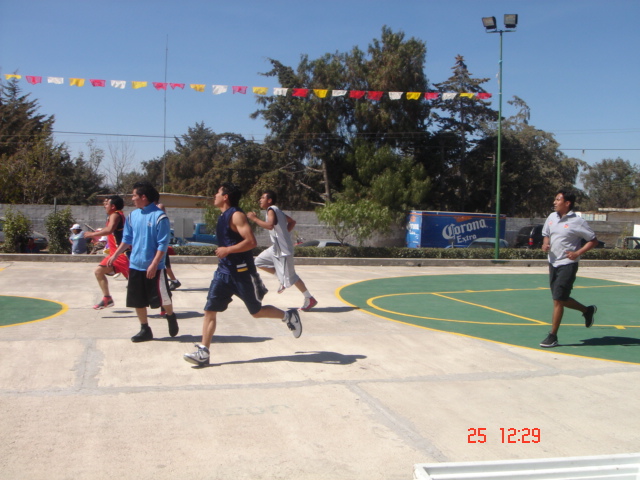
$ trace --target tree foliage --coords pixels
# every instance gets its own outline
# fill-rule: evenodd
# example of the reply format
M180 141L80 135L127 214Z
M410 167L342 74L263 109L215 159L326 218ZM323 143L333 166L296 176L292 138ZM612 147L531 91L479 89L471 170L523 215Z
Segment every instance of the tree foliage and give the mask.
M352 237L360 245L376 232L387 233L393 221L393 216L389 208L367 199L362 199L355 203L339 199L316 209L317 218L332 231L336 239L343 244Z
M71 245L68 239L70 226L76 222L69 207L52 213L45 218L45 228L46 228L49 241L49 245L48 249L51 254L67 254L71 253Z
M618 158L615 159L605 159L593 165L586 167L586 171L581 177L588 199L586 206L592 209L602 207L625 208L634 208L640 205L638 194L638 189L640 185L640 169L626 160Z

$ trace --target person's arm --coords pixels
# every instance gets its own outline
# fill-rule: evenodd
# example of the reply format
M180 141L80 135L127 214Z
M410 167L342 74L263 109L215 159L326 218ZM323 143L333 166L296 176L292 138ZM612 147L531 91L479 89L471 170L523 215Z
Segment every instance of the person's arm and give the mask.
M259 226L267 230L272 230L277 223L277 217L272 209L268 209L267 212L266 221L261 220L256 213L250 211L247 215L248 219L254 222Z
M550 249L550 237L548 236L544 236L543 238L543 242L541 247L542 251L548 252Z
M122 242L118 247L114 253L109 258L107 262L107 266L111 267L113 264L116 258L131 246L131 245L124 242Z
M233 253L239 253L249 251L256 247L257 243L247 217L243 212L236 212L231 216L230 225L233 230L240 234L243 239L242 241L234 245L227 247L218 247L215 253L220 258L224 258Z
M102 229L91 232L85 232L84 235L85 238L89 238L105 236L113 234L116 230L120 221L120 214L113 212L115 213L110 214L108 219L107 226Z
M287 215L285 213L285 215L287 222L287 231L290 232L292 231L295 226L297 222L293 219Z
M147 278L154 278L156 274L158 266L165 256L168 248L170 237L170 223L168 217L164 216L158 224L157 231L157 249L152 261L147 269Z
M596 237L590 241L586 242L579 250L573 251L567 251L567 257L572 260L576 259L588 251L594 248L598 245L598 241Z

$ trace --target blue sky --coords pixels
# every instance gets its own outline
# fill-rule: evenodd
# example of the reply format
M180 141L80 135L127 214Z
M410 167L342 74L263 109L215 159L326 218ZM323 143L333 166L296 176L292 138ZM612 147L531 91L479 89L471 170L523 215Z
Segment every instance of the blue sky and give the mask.
M90 138L106 151L108 142L128 141L138 162L154 158L173 147L173 140L162 141L164 131L170 137L182 135L199 121L217 133L232 132L261 141L266 132L261 121L248 118L257 108L254 95L225 94L213 96L212 84L277 87L277 80L259 75L269 70L268 57L295 67L303 53L313 59L329 52L345 52L358 45L364 51L374 38L379 38L384 25L427 42L426 75L433 84L449 78L456 54L463 55L471 73L478 78L491 78L484 88L493 94L493 105L497 110L499 35L485 33L480 18L494 15L501 25L503 13L519 14L518 32L504 34L503 112L506 117L515 113L507 103L515 94L525 100L532 110L531 124L555 135L565 153L593 164L605 158L620 157L640 166L640 97L637 93L640 59L636 52L640 42L640 3L636 0L401 0L251 1L183 0L179 2L138 0L132 1L0 0L0 73L43 76L43 84L31 85L22 78L21 87L41 104L40 113L55 114L56 140L67 142L73 152L82 151ZM70 77L129 81L126 89L68 86ZM168 42L167 82L187 83L185 90L168 91L166 97L150 85L164 80ZM65 85L46 84L48 76L65 77ZM149 81L148 88L132 90L130 81ZM189 89L189 83L208 85L205 94Z

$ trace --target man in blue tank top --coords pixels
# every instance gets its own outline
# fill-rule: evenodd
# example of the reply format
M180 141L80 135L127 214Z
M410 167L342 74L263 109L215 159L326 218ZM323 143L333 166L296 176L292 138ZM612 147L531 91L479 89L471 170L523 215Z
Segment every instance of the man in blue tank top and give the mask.
M211 282L204 310L202 344L196 344L197 350L192 353L184 354L184 359L188 362L201 366L208 365L210 361L210 346L216 327L217 313L225 311L235 294L244 302L250 314L255 318L279 318L285 323L296 339L302 334L302 327L297 309L291 309L286 312L270 305L261 305L266 290L257 272L251 250L258 245L245 213L238 207L241 193L238 187L227 182L217 190L213 204L223 212L218 219L216 230L219 246L215 252L218 259L218 267Z

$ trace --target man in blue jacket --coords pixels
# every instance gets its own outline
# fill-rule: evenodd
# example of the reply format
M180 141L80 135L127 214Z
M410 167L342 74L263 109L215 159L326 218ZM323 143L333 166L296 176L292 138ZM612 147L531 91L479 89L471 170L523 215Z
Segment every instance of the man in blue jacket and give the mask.
M109 260L109 266L131 245L130 266L126 306L135 309L141 325L141 331L130 339L134 342L142 342L152 340L154 335L148 323L147 306L156 309L162 306L166 312L170 337L178 335L179 328L172 304L165 266L165 258L170 238L170 223L168 217L156 204L159 200L159 193L149 182L143 181L135 184L133 188L132 201L137 208L129 215L125 224L122 241L115 253Z

